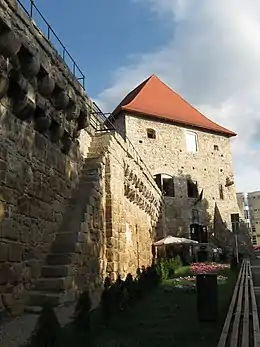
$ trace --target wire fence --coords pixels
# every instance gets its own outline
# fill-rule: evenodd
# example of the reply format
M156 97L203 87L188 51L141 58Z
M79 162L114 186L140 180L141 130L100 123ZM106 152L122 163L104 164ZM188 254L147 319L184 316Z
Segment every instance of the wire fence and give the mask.
M50 25L35 4L34 0L17 0L22 9L26 12L29 17L37 23L37 25L43 32L46 36L48 40L52 43L59 53L69 69L73 74L78 81L79 81L83 88L85 88L85 76L71 55Z

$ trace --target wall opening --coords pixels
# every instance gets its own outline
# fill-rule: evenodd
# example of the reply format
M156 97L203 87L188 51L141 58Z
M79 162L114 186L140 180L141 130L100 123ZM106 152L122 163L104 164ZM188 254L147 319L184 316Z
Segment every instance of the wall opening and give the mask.
M176 196L175 195L174 178L172 176L165 174L158 174L154 176L156 183L162 192L164 196L172 197Z
M219 184L219 196L221 200L224 200L224 198L223 185L221 184Z
M187 189L188 197L191 198L197 198L198 196L198 189L197 182L190 180L192 179L187 179Z
M156 133L154 129L148 128L147 131L147 137L151 139L156 139Z

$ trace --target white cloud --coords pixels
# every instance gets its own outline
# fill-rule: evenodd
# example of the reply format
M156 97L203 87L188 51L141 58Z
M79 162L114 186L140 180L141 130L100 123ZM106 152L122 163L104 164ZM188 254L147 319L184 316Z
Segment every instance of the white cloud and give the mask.
M98 101L106 112L112 110L127 92L153 73L158 76L211 119L237 132L239 136L231 142L234 158L237 190L260 190L259 178L260 174L260 70L260 2L256 0L202 0L198 1L190 0L134 0L147 5L147 10L155 11L162 20L168 20L172 22L173 34L171 40L157 51L136 56L132 64L119 68L114 75L114 83L98 96Z

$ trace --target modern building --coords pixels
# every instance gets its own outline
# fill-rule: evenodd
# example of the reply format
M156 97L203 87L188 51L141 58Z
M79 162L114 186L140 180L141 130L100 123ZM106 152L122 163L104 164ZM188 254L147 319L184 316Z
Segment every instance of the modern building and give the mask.
M216 243L224 247L230 244L231 214L240 212L237 204L230 145L230 139L237 134L215 123L207 118L166 85L156 76L152 75L128 94L116 108L110 117L117 130L126 140L131 142L151 171L159 187L163 191L166 203L166 220L169 234L197 238L202 242L208 242L208 236L214 238Z
M249 229L251 234L251 238L253 245L259 245L260 243L260 191L253 191L255 192L243 193L237 193L237 198L238 204L240 211L240 215L243 216L242 218L246 224Z

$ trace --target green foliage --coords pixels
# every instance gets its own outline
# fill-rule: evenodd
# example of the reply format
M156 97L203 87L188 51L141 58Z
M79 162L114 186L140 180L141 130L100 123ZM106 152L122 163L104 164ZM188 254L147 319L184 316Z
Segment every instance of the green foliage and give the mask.
M58 347L58 341L61 335L61 328L58 320L52 306L46 303L43 307L33 332L31 338L29 345L31 347Z
M175 278L174 277L176 270L177 270L182 267L182 263L180 258L178 255L176 258L170 259L161 260L157 266L160 275L163 280L171 278Z

